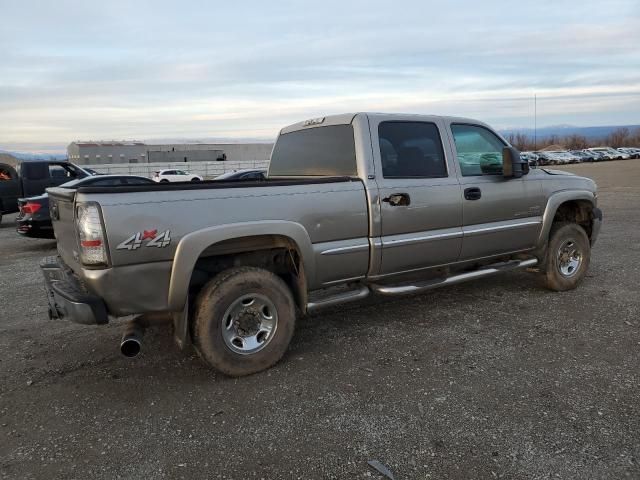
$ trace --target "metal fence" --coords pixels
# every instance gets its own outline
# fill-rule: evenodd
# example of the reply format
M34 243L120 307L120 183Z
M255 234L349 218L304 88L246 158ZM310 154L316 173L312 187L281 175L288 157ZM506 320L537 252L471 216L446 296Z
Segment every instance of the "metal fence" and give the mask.
M244 161L221 161L199 162L152 163L111 164L89 165L85 166L103 174L113 174L136 175L148 177L152 176L154 172L162 170L181 170L202 176L206 179L211 179L223 173L243 169L267 169L269 164L269 160L248 160Z

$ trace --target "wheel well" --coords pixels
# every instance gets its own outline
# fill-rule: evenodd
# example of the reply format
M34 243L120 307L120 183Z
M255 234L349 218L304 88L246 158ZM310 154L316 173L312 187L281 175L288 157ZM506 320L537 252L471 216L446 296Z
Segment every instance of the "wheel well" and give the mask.
M589 201L583 200L572 200L561 204L556 211L553 222L563 222L563 221L575 223L581 226L585 229L587 235L591 240L593 223L593 206Z
M302 311L307 301L306 280L301 255L295 242L288 237L277 235L261 235L226 240L207 247L201 254L195 264L190 281L189 290L190 298L194 298L199 291L208 281L219 273L232 267L245 266L251 266L265 269L270 271L282 278L292 291L296 303Z

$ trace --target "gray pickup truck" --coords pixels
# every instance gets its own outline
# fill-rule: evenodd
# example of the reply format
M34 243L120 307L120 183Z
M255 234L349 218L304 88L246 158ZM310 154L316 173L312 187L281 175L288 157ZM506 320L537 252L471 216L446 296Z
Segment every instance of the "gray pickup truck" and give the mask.
M273 150L267 181L223 181L114 187L48 188L59 255L42 261L52 318L67 318L84 324L104 324L121 316L129 319L120 350L131 357L140 351L142 328L154 323L172 324L179 346L193 344L206 363L230 376L247 375L269 367L283 356L293 335L296 316L328 306L361 299L372 293L384 295L410 294L523 267L539 272L552 291L574 289L587 272L591 249L600 229L603 214L597 207L596 184L588 178L529 166L505 140L484 123L469 119L435 116L359 113L311 119L282 129Z

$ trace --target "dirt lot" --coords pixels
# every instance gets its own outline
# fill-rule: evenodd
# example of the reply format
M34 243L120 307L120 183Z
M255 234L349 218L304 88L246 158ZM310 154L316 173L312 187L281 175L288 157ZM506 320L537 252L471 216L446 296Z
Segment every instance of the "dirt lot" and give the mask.
M228 379L205 368L193 353L184 354L175 347L168 332L148 331L142 355L131 361L117 353L122 326L88 327L47 320L45 299L37 266L40 258L54 252L54 242L18 238L8 216L0 229L0 475L7 478L380 478L366 463L373 458L388 466L399 478L640 478L640 160L571 166L567 168L597 180L606 223L594 251L590 275L578 290L562 294L545 291L534 274L519 272L412 297L389 301L377 299L329 311L300 321L290 352L274 369L245 379Z

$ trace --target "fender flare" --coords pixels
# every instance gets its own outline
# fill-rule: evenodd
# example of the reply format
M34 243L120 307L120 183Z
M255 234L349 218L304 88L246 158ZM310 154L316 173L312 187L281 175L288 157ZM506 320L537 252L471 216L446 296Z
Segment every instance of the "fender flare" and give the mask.
M592 191L586 190L564 190L553 194L549 197L544 211L542 228L537 243L537 247L541 248L545 247L551 228L554 218L559 206L564 203L570 201L588 201L595 209L596 205L595 195Z
M315 262L311 240L305 228L299 223L287 221L264 220L260 221L220 225L203 229L190 233L182 238L177 247L173 262L168 295L168 306L170 311L178 312L184 309L188 296L189 285L196 262L205 249L222 241L264 235L277 235L289 238L297 247L301 257L306 277L310 279L315 278Z

